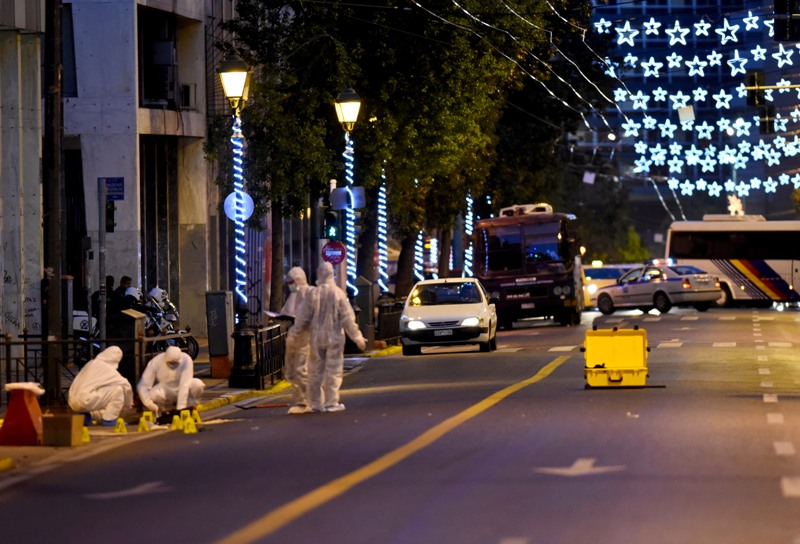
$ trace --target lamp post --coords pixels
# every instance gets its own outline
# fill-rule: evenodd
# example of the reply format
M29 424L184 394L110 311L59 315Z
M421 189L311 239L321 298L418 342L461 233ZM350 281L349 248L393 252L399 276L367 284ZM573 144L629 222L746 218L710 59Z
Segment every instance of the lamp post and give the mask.
M337 97L334 102L337 117L345 133L345 150L343 154L346 170L346 189L348 193L348 205L345 211L345 225L347 285L352 291L353 296L357 295L359 289L355 286L356 272L356 252L354 200L352 190L354 179L354 155L353 142L350 135L358 116L361 103L359 96L351 87L342 91Z
M243 171L243 153L244 149L240 113L247 99L251 72L247 64L233 52L223 61L218 70L224 93L232 108L234 117L232 127L231 142L233 150L233 165L234 191L227 196L224 205L225 213L235 224L233 240L234 244L233 259L235 277L234 286L236 315L233 335L234 343L234 357L230 380L231 387L258 387L257 377L253 368L253 345L254 333L246 327L248 314L246 288L247 284L246 265L245 222L253 212L253 200L245 191Z

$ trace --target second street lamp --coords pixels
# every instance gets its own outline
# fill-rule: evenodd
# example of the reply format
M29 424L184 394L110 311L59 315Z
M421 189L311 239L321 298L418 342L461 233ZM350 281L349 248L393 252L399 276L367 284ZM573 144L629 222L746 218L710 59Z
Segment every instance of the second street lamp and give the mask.
M354 180L354 153L353 142L350 135L358 116L361 103L359 95L350 87L341 92L335 100L334 104L338 119L345 132L345 150L343 154L345 161L346 189L348 193L348 200L345 212L345 225L344 232L347 254L346 260L347 276L347 287L351 290L353 297L359 293L355 285L356 273L356 248L354 198L352 191Z
M230 141L233 149L233 192L226 198L224 207L226 215L234 222L234 257L236 312L234 338L234 356L230 379L230 387L258 387L258 379L253 368L253 348L254 332L246 328L248 311L246 290L247 284L245 230L245 222L252 214L254 208L252 199L245 191L245 182L243 172L244 143L242 134L240 113L247 99L250 76L249 67L236 54L230 54L220 66L218 71L224 92L232 107L234 116Z

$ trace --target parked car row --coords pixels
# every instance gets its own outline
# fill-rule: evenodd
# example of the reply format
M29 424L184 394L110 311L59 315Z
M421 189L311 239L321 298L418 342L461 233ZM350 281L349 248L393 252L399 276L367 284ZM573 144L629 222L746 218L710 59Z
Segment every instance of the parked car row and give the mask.
M400 334L403 355L419 355L423 346L479 345L481 350L487 352L498 348L496 341L498 318L494 302L490 299L480 281L474 278L444 278L419 281L405 300L400 320ZM621 265L586 267L584 287L589 308L596 306L606 316L621 308L636 308L646 312L654 308L665 314L674 306L691 306L700 311L707 311L722 293L718 279L692 266L678 265L651 264L647 265Z

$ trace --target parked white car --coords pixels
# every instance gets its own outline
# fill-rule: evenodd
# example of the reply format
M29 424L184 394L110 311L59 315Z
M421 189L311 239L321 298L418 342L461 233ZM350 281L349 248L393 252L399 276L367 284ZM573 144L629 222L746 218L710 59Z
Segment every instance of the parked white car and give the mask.
M483 287L476 278L444 278L417 282L407 298L400 319L400 332L403 355L419 355L423 346L476 344L480 346L480 350L486 352L496 349L497 318L495 306L489 299Z
M617 280L616 284L600 288L597 292L597 308L605 315L611 314L618 308L637 308L645 312L655 307L660 313L666 313L674 306L692 306L699 311L706 311L721 295L719 279L693 266L681 265L645 265L633 269Z

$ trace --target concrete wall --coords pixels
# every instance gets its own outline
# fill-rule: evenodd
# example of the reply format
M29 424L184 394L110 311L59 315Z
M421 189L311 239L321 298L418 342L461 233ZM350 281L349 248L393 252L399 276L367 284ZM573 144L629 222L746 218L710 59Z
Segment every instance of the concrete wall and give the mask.
M177 140L179 251L178 255L181 323L190 324L197 335L206 335L205 310L205 292L209 290L208 261L212 253L209 249L208 214L209 170L202 148L206 132L205 100L206 96L204 2L192 0L73 0L73 10L78 97L65 99L65 134L79 136L82 150L87 224L93 247L97 249L99 217L97 187L98 177L124 177L125 199L117 202L115 231L106 235L106 272L118 279L123 275L132 276L135 286L142 286L141 269L142 250L141 225L139 135L174 136ZM139 108L137 8L140 5L178 14L178 82L191 86L195 100L191 107L178 109ZM99 285L97 255L95 250L95 260L88 263L93 286Z
M31 334L39 334L42 330L41 303L41 280L43 276L41 166L42 149L41 44L40 35L9 30L0 30L0 192L2 196L2 210L0 214L0 263L3 271L0 300L2 317L0 331L16 336L26 329ZM3 13L3 23L9 22L8 13ZM26 24L31 22L23 17L15 19ZM16 15L27 12L17 9Z

